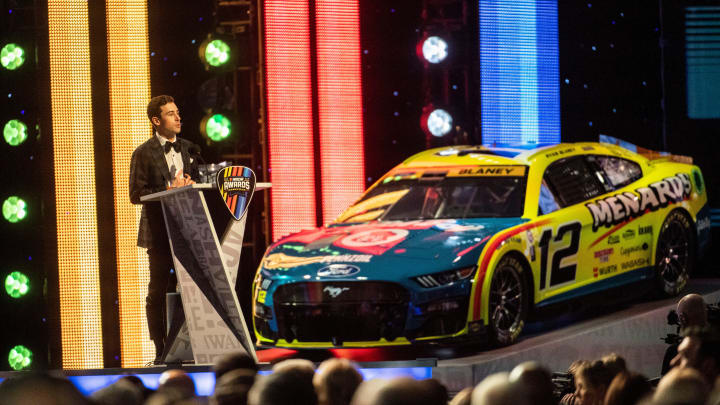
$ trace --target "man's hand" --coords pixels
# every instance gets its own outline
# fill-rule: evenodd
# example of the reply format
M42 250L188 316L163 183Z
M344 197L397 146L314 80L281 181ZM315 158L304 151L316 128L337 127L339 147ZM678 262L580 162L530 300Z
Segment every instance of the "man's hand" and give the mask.
M182 172L178 172L177 176L174 179L172 183L168 188L169 189L177 188L182 187L193 184L195 184L195 183L191 178L189 174L183 174Z

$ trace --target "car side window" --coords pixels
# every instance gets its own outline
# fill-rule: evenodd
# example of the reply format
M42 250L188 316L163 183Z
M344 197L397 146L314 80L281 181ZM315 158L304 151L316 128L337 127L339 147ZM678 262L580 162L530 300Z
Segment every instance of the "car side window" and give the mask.
M642 170L638 164L629 160L613 156L604 156L596 155L594 156L589 156L588 159L595 162L604 173L614 190L615 189L621 188L641 178L642 176Z
M548 187L546 181L543 181L541 184L539 200L539 215L548 214L555 211L559 208L557 201Z
M603 194L609 191L602 174L596 170L586 161L584 156L573 156L553 163L546 169L543 180L561 208L576 204Z

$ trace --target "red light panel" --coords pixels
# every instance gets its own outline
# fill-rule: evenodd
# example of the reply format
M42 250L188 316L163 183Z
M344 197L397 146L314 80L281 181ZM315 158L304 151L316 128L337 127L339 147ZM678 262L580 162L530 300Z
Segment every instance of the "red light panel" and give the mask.
M309 15L308 1L304 0L266 0L264 4L265 68L265 86L266 90L268 146L271 188L271 207L273 240L302 229L316 226L312 105Z
M362 108L360 50L359 5L357 0L316 0L316 39L320 156L323 222L328 224L360 196L365 187Z

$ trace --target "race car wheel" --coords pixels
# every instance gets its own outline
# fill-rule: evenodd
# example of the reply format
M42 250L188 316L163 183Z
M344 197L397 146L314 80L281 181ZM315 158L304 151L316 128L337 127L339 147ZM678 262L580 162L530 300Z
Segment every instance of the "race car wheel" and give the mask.
M493 343L500 346L508 345L514 342L522 331L527 312L527 299L526 286L521 272L525 271L521 262L512 256L505 256L499 263L494 273L490 287L489 300L489 332Z
M686 285L694 263L694 246L693 229L690 218L681 211L675 210L668 215L660 229L656 251L656 263L657 277L662 293L669 296L676 296L683 290Z

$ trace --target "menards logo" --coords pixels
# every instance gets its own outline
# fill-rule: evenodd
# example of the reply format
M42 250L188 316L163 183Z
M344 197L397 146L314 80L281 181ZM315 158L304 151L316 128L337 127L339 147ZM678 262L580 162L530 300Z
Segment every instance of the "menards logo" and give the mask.
M608 227L622 222L627 219L643 215L647 210L654 211L669 204L679 202L690 196L691 184L689 175L685 173L677 173L676 175L637 189L633 192L623 192L585 205L593 216L593 232L602 226Z

